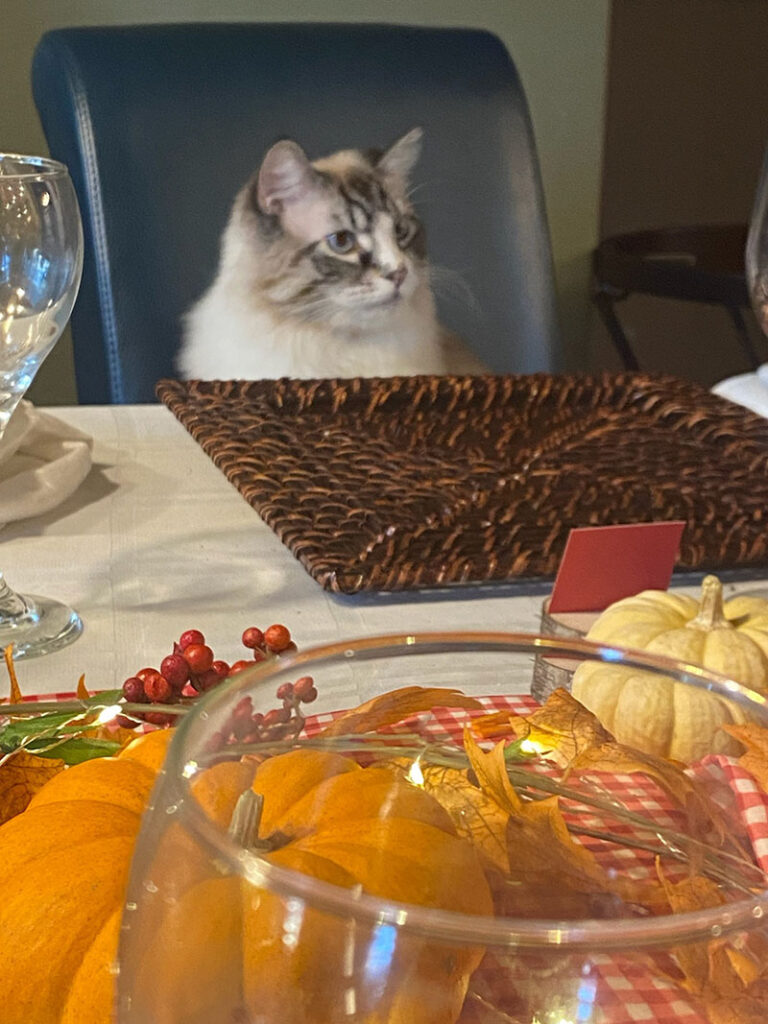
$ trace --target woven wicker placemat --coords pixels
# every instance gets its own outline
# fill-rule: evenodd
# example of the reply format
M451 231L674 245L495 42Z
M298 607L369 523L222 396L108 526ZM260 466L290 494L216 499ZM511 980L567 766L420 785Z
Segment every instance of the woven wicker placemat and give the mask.
M554 576L571 527L675 519L686 520L677 568L715 570L768 564L768 421L693 384L668 377L623 373L582 376L425 377L336 381L159 381L157 393L221 470L321 585L334 592L383 591Z

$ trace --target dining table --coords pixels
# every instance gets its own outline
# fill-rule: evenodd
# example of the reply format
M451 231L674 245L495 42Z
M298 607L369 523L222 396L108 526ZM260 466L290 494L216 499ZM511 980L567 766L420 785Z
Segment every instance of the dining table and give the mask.
M318 645L345 645L355 639L391 634L401 637L401 649L421 633L492 632L536 633L541 627L544 602L553 589L551 578L390 592L365 591L345 596L322 588L234 486L167 406L166 405L57 406L44 411L92 439L92 469L74 493L50 511L0 528L0 567L14 589L62 599L76 608L83 620L83 633L70 645L41 657L21 658L15 666L23 695L34 698L73 693L82 674L88 691L113 690L143 667L157 667L184 630L200 629L217 656L229 661L249 656L240 639L246 627L282 623L290 629L301 656ZM530 652L496 687L490 675L510 669L492 652L474 651L469 672L463 658L441 660L441 678L431 675L435 664L425 643L426 657L396 658L397 680L377 674L375 661L335 658L331 675L319 674L332 683L332 694L323 691L309 713L314 727L328 723L324 713L354 706L382 690L415 683L456 685L472 696L484 696L486 709L529 713L536 660ZM604 1002L608 1020L704 1023L705 1017L674 984L609 957L597 957L595 971L581 979L579 1013ZM757 856L768 856L768 806L747 773L731 766L740 807ZM633 808L662 821L666 805L652 779L620 775L616 792ZM746 591L768 593L768 568L720 572L727 596ZM703 573L674 573L671 588L697 594ZM703 768L709 785L724 786L716 765ZM0 668L0 698L8 697L9 685ZM442 708L435 722L444 730L448 721ZM391 673L393 659L382 659Z
M238 492L164 404L149 405L65 406L45 410L93 439L91 472L73 495L50 512L6 525L0 532L0 566L10 585L23 593L39 593L64 600L78 610L83 622L83 634L68 647L41 657L21 659L17 666L19 683L25 696L74 692L81 674L89 691L116 688L143 667L156 667L185 629L200 629L218 657L231 661L250 656L239 638L248 626L287 625L299 650L376 635L469 631L536 632L540 627L543 602L552 589L552 579L383 593L333 594L320 586ZM768 589L768 568L723 575L727 594ZM671 586L695 594L702 574L675 574ZM345 696L350 703L367 697L357 680ZM524 674L509 689L526 693L531 682ZM0 698L8 695L8 682L0 680Z

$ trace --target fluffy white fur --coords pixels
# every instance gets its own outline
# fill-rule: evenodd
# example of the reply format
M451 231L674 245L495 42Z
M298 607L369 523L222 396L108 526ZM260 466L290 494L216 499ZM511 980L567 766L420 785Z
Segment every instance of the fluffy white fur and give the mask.
M204 379L267 379L284 377L307 378L408 375L449 372L448 358L441 342L441 332L434 314L434 304L429 290L422 288L418 296L358 329L345 325L331 330L325 324L305 323L275 316L270 310L257 306L232 285L232 281L211 289L190 315L188 322L188 341L179 360L179 368L185 377Z
M216 379L313 378L481 372L482 364L437 322L427 260L398 247L393 216L413 216L407 197L407 176L418 155L420 132L414 131L400 140L374 165L358 151L345 151L311 164L294 142L281 143L269 151L257 177L239 193L223 237L220 263L214 283L185 317L185 339L176 363L184 378ZM297 255L309 247L326 254L328 235L354 227L358 248L348 259L350 274L358 269L359 252L369 250L371 262L359 278L324 287L319 298L312 293L312 267ZM327 182L373 172L394 203L392 215L379 211L371 224L348 224L349 210Z

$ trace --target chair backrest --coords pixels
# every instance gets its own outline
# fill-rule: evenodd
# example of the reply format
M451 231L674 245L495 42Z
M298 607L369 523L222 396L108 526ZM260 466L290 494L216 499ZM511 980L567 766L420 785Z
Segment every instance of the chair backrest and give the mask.
M294 137L313 158L342 148L384 146L416 124L425 129L424 149L415 177L422 185L413 198L426 225L431 262L448 270L446 287L436 286L441 320L464 337L497 373L559 369L559 345L550 248L534 139L524 92L509 54L496 36L480 31L372 25L235 23L60 29L43 35L33 61L33 94L52 155L68 164L81 201L86 239L86 262L81 291L72 319L78 393L81 403L152 402L157 378L174 375L173 359L180 340L180 317L212 280L217 263L219 240L233 197L277 137Z

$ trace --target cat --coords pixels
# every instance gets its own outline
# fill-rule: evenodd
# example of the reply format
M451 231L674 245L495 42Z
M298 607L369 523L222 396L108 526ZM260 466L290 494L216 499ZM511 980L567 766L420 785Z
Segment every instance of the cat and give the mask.
M212 285L183 318L184 334L176 369L186 379L237 379L314 378L486 372L481 360L437 321L423 228L408 198L409 178L420 153L422 132L417 127L399 139L387 151L344 150L311 162L296 141L282 140L268 150L259 169L237 195L222 240L219 268Z

